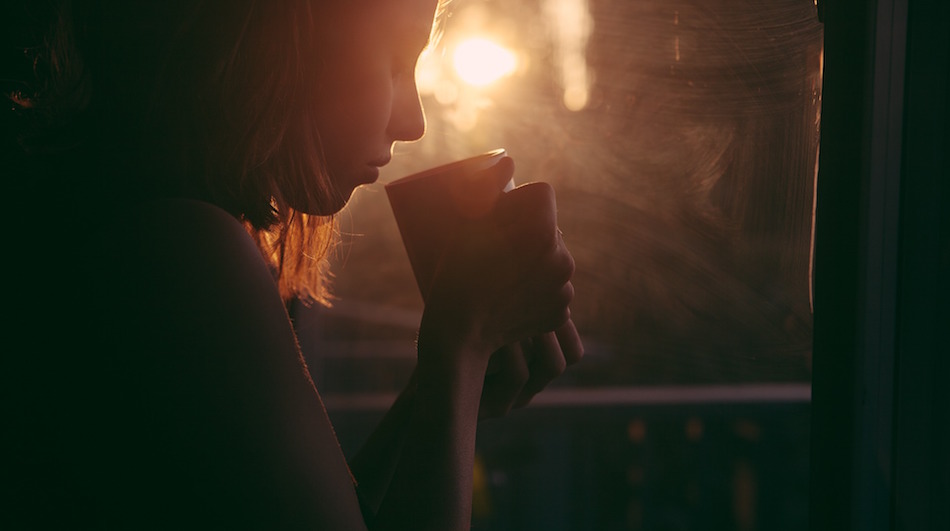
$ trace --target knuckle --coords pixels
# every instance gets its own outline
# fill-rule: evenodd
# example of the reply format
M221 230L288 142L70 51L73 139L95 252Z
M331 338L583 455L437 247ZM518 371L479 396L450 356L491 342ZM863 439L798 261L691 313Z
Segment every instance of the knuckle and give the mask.
M553 186L546 182L540 181L532 183L533 188L534 188L539 199L543 200L548 201L556 199L556 194Z
M520 211L523 214L528 215L532 218L540 222L548 224L556 220L556 199L554 189L550 184L542 182L533 182L519 188L518 190L523 190L523 198L525 210Z

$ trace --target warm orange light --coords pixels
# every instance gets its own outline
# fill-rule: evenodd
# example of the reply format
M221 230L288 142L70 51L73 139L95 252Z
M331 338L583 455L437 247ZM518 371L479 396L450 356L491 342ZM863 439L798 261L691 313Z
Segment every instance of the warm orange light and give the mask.
M485 86L513 73L517 66L517 60L514 53L502 46L490 40L483 38L471 38L458 44L453 54L453 65L459 78L473 86Z

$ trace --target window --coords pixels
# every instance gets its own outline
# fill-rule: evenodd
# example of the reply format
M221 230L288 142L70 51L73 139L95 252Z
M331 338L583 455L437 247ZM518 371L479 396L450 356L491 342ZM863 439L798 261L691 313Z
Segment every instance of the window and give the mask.
M420 63L418 75L429 124L424 140L399 148L381 181L499 147L507 148L517 165L516 179L550 181L558 192L559 224L576 261L574 316L588 355L526 409L485 425L480 432L475 521L489 529L804 529L808 515L808 461L812 332L812 243L820 117L823 32L813 0L732 1L724 0L495 0L454 3L440 43ZM423 306L380 184L358 192L341 218L344 242L334 255L336 305L332 309L297 308L296 324L317 383L334 418L345 452L354 450L409 375L414 361L413 338Z

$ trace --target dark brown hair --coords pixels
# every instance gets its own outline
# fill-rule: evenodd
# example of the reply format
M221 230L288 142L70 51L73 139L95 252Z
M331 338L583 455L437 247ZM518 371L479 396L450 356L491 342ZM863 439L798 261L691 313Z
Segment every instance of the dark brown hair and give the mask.
M29 62L29 75L3 76L17 81L3 88L13 104L2 111L14 120L13 136L23 159L43 164L56 158L84 181L65 183L67 190L80 190L99 201L127 202L163 196L196 198L216 204L242 220L277 275L281 294L327 302L325 257L333 241L333 218L296 212L290 205L331 205L334 192L324 168L319 136L312 123L312 95L319 82L319 16L322 2L311 0L173 0L162 2L130 2L122 0L66 0L50 3L42 10L22 7L24 26L37 29L19 33L18 60Z

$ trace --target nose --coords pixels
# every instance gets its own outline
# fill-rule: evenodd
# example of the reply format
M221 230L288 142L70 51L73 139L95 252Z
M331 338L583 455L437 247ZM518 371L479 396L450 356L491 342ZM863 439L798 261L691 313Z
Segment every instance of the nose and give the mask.
M418 140L424 136L426 128L426 122L424 112L415 81L410 75L408 79L395 85L393 95L393 104L387 131L390 137L395 141L403 141L408 142Z

